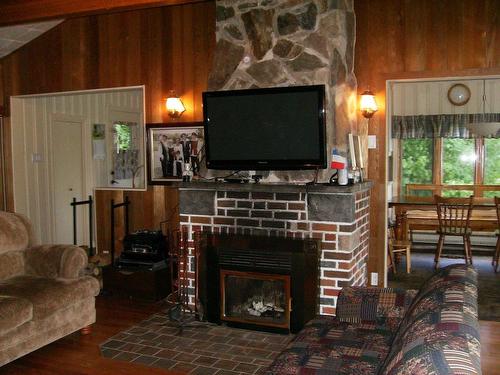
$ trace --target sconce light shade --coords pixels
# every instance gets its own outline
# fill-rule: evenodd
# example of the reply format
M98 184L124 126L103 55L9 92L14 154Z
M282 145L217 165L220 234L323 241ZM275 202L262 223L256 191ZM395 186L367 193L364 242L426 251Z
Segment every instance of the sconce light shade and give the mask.
M378 111L378 107L375 99L375 95L369 90L365 90L361 95L360 108L362 115L366 118L371 118L374 114L374 113Z
M181 99L176 95L174 91L171 91L165 103L168 114L171 118L179 118L185 111L186 110Z

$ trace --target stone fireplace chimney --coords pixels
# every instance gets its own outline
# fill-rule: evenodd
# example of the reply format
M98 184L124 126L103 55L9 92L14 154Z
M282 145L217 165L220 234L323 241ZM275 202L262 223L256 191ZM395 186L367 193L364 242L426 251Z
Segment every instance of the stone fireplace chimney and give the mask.
M327 151L329 155L334 147L346 156L347 152L347 135L356 127L356 96L357 84L353 69L355 34L355 18L352 0L217 0L216 15L217 23L216 28L217 44L208 86L211 91L222 90L322 84L326 85L326 95ZM299 181L310 180L313 172L275 172L274 174L280 181ZM319 179L327 181L330 173L327 169Z

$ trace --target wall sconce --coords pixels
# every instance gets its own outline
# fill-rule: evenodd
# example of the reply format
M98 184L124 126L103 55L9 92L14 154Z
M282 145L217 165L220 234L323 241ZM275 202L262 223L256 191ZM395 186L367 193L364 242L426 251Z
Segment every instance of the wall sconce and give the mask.
M173 90L171 90L165 102L165 105L169 116L174 119L181 117L181 116L185 111L186 110L181 99L177 96Z
M374 113L378 111L378 107L375 99L375 95L369 90L366 90L361 94L360 109L363 116L368 119L372 117Z

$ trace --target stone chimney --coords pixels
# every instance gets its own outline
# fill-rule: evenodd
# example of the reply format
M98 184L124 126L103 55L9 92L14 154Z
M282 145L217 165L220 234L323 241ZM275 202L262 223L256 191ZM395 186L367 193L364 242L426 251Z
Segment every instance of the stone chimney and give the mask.
M356 98L357 84L353 69L354 65L355 19L352 0L217 0L216 9L216 30L217 42L213 64L209 79L209 90L223 90L287 86L324 84L326 88L327 151L330 159L331 151L334 147L347 156L347 134L356 128ZM311 180L313 172L274 172L272 180L293 182ZM332 172L325 170L320 176L320 180L327 181Z

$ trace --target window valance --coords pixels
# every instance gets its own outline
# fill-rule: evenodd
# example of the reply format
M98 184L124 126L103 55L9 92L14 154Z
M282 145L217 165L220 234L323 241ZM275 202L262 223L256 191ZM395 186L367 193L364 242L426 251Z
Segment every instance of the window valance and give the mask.
M476 133L469 131L474 127L482 127L496 123L500 123L500 113L479 113L477 114L450 114L428 115L400 116L392 116L392 138L401 139L440 138L475 138L479 137ZM496 132L489 134L489 137L500 138L500 131L497 126Z

